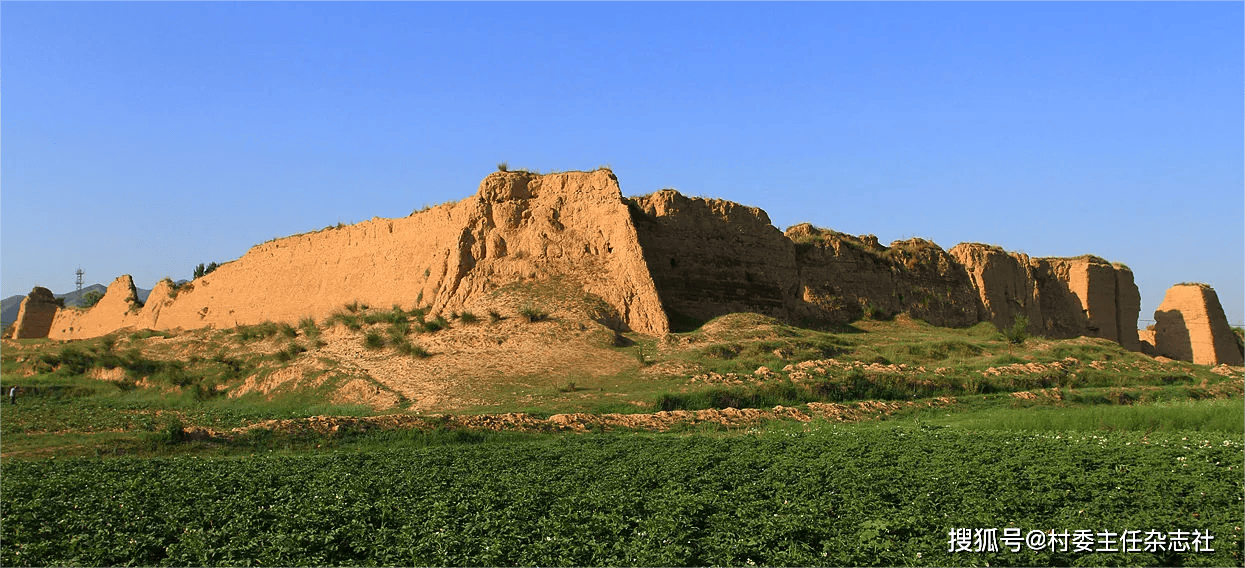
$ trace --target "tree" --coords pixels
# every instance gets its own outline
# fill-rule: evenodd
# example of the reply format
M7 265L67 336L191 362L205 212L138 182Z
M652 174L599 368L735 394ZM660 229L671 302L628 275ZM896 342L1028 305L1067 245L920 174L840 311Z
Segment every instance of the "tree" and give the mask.
M1027 327L1029 322L1026 316L1022 314L1017 314L1014 318L1011 326L1003 332L1009 343L1013 345L1023 345L1027 337Z
M90 308L97 304L102 299L103 294L95 290L91 290L81 296L78 301L78 306L81 308Z
M194 268L194 279L197 279L216 270L219 266L216 262L212 262L205 266L202 262Z

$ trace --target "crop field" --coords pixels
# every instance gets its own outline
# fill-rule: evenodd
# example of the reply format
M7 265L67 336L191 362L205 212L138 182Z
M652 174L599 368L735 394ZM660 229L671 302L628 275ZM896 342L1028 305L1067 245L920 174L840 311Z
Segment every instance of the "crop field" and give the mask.
M506 443L449 444L362 452L338 451L316 454L18 461L4 464L0 557L5 565L883 565L1241 565L1243 447L1239 435L1200 431L1151 433L976 431L925 425L878 423L851 426L816 422L799 426L722 433L561 435ZM1014 553L1002 537L1007 528L1058 534L1092 530L1091 547L1118 552L1076 552L1076 538L1022 542ZM952 539L956 529L996 529L998 552L975 552L984 542Z

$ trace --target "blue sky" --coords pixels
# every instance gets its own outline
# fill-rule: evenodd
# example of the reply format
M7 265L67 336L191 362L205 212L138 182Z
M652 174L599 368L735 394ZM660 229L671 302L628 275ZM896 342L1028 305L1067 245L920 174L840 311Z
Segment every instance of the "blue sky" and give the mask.
M148 289L161 277L190 278L194 264L235 259L256 243L337 223L406 215L419 206L466 198L499 161L539 170L613 167L626 195L644 194L666 187L762 207L780 229L805 221L853 234L874 233L884 242L918 235L948 248L965 241L986 242L1038 256L1096 255L1131 266L1142 293L1142 320L1151 318L1167 286L1199 280L1215 286L1232 323L1245 323L1245 137L1243 4L1236 3L143 3L6 3L0 4L0 141L0 284L3 296L27 293L36 284L67 292L80 265L89 284L127 273Z

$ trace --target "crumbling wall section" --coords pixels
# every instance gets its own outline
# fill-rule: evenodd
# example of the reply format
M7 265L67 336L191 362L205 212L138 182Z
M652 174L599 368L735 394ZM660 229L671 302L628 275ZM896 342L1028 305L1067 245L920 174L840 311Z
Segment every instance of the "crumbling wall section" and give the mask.
M1098 337L1112 340L1131 350L1140 350L1137 329L1137 320L1140 310L1140 297L1130 269L1120 264L1112 264L1098 257L1088 255L1074 258L1032 258L1031 265L1038 287L1045 336L1055 338L1066 338L1082 336Z
M13 330L13 337L17 339L40 338L48 337L53 322L60 307L51 291L43 287L35 287L21 302Z
M1156 353L1171 358L1200 364L1215 365L1221 364L1240 365L1245 357L1237 344L1216 293L1210 286L1203 284L1178 284L1168 289L1163 301L1155 312L1154 339Z
M997 246L975 243L960 243L947 252L965 268L971 279L973 287L979 296L981 308L978 319L990 322L1002 330L1011 327L1019 315L1028 319L1027 333L1040 335L1045 333L1042 315L1041 300L1030 257L1021 253L1009 253Z
M51 336L66 339L98 336L124 327L163 329L225 328L271 321L295 322L306 317L322 319L353 300L374 306L429 306L437 313L485 303L488 292L512 282L570 275L586 291L603 299L615 312L603 318L617 327L658 335L668 330L656 288L644 267L643 254L615 176L608 170L541 175L524 172L497 172L483 179L477 195L397 219L376 218L355 225L334 227L259 244L241 257L173 291L171 283L158 284L145 308L119 287L122 280L133 290L129 275L117 280L98 306L84 313L67 313L54 324Z
M137 291L130 275L122 275L114 280L108 287L102 298L91 308L66 308L57 311L47 336L53 339L73 339L99 336L124 328L140 326L143 304L137 300Z
M760 209L722 200L683 196L676 191L667 189L633 200L635 222L647 268L651 274L662 303L677 327L688 327L717 316L737 312L754 312L789 320L796 306L799 280L793 244L771 224L767 214Z
M898 240L885 248L871 235L857 237L803 224L787 229L786 236L794 242L800 277L799 284L802 315L808 319L843 322L865 317L888 317L903 313L942 326L966 326L979 322L979 304L966 271L952 256L932 242L921 239Z

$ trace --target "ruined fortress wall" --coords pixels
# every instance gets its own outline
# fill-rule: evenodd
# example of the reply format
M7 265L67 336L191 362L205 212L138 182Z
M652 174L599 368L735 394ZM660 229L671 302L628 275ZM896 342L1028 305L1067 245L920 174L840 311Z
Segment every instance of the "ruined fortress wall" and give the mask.
M476 197L469 203L473 209L461 232L450 293L444 301L446 306L462 305L490 290L515 281L560 277L577 283L585 292L598 296L617 312L606 323L614 327L661 335L669 330L657 288L646 266L640 240L614 173L603 169L596 171L538 175L521 172L493 173L484 180Z
M140 314L143 305L137 301L137 292L130 275L123 275L112 282L99 302L87 309L71 308L58 309L47 336L53 339L74 339L100 336L120 328L139 326L142 321Z
M95 309L56 311L48 336L60 339L93 337L125 327L164 329L224 328L270 321L296 322L305 317L322 319L353 300L375 306L430 306L434 312L488 308L492 292L511 283L558 278L602 299L612 313L600 314L601 323L650 334L667 333L671 318L683 324L734 312L758 312L789 321L851 321L865 314L887 316L904 313L940 326L965 326L986 320L1005 327L1018 312L1030 316L1031 331L1053 337L1093 336L1110 338L1135 349L1139 299L1130 271L1095 258L1031 259L982 245L960 245L948 252L926 240L912 239L881 246L875 237L854 237L802 224L780 233L762 210L722 200L684 197L671 189L625 201L612 171L541 174L498 171L484 178L475 196L397 219L380 219L279 239L253 247L246 255L178 289L165 280L156 285L146 306L138 305L129 276L118 279Z
M484 293L511 282L574 273L588 292L599 295L617 311L617 325L653 334L665 333L665 318L653 284L643 269L642 253L614 175L606 170L538 176L523 172L497 172L484 179L476 196L397 219L379 219L275 240L253 247L246 255L174 291L166 282L154 288L149 305L135 311L114 282L100 305L85 313L66 313L51 332L54 338L94 337L127 326L165 329L224 328L272 321L295 322L304 317L322 319L352 300L379 307L428 305L435 312L457 310L484 301Z
M1028 332L1055 338L1086 336L1110 339L1131 350L1141 350L1136 328L1140 307L1140 297L1131 272L1127 267L1090 256L1074 258L1030 258L1026 255L1006 252L996 247L973 243L962 243L949 251L967 270L981 299L983 321L989 321L1002 328L1011 325L1018 314L1029 318Z
M890 247L883 247L872 236L856 237L803 224L788 229L786 235L795 242L800 279L801 308L807 318L826 321L849 321L871 312L884 317L904 313L940 326L967 326L979 321L980 306L968 275L959 263L934 243L920 239L893 242Z
M1028 319L1027 333L1044 334L1044 329L1040 297L1029 256L1019 253L1008 253L999 247L976 243L962 243L947 251L966 269L979 296L981 304L980 320L990 322L1001 329L1009 328L1019 315Z
M972 281L964 267L938 245L923 239L916 238L892 242L882 257L889 261L896 286L894 295L899 311L938 326L962 327L972 325L979 321L980 303L977 292L973 288Z
M1138 327L1138 318L1140 314L1141 297L1131 269L1121 264L1112 264L1115 269L1117 331L1118 335L1117 342L1126 349L1133 351L1140 351L1141 347Z
M1129 349L1140 350L1135 324L1140 311L1140 297L1130 269L1122 265L1114 265L1092 255L1074 258L1044 258L1032 259L1031 264L1039 292L1045 335L1054 338L1086 336L1110 339Z
M47 337L59 307L52 292L46 288L36 287L22 300L14 326L13 337L17 339Z
M663 190L636 200L635 222L647 267L655 283L663 305L675 321L701 321L733 312L754 312L790 320L798 289L798 275L792 243L771 224L767 214L760 209L722 200L686 197L673 190Z
M703 321L722 314L745 311L761 313L789 321L848 321L859 318L867 309L884 316L905 313L937 325L966 326L978 322L978 301L967 273L952 257L933 243L919 239L895 242L888 249L871 240L858 239L804 225L782 233L772 226L765 211L720 200L684 196L673 190L664 190L636 200L636 224L648 266L663 302L674 320Z
M1154 339L1156 352L1160 355L1201 364L1215 365L1220 364L1241 365L1245 358L1236 343L1222 307L1214 290L1209 286L1201 284L1178 284L1167 291L1163 301L1155 312Z

